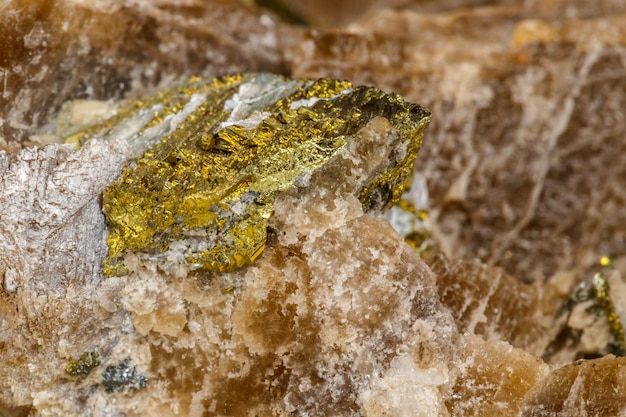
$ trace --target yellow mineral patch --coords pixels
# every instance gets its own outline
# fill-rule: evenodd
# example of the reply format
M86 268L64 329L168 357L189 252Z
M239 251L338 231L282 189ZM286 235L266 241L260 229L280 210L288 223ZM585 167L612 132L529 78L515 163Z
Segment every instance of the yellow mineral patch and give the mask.
M101 364L98 352L84 352L79 359L71 359L68 363L65 369L66 374L73 376L80 376L84 378L90 373L93 368L95 368Z
M611 295L610 287L602 272L597 272L592 279L592 285L596 301L606 315L607 321L617 349L617 353L621 356L626 355L626 340L623 326L620 317L615 308ZM603 257L600 262L602 266L606 267L611 264L609 258Z

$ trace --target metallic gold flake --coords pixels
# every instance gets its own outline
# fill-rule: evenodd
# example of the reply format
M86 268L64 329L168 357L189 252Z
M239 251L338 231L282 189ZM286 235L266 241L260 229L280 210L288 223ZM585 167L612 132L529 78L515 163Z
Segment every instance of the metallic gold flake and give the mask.
M233 286L230 286L222 288L222 294L227 295L233 295L235 291L235 287Z
M597 272L592 279L592 285L596 302L602 309L606 316L610 331L613 337L617 352L621 356L626 356L626 340L624 332L624 328L620 318L614 306L611 296L609 283L605 278L602 272ZM601 260L601 265L605 268L610 265L610 259L604 256Z
M68 375L85 377L90 374L91 370L95 368L101 364L98 352L84 352L79 359L71 359L66 366L65 371Z
M417 209L413 203L406 199L401 199L396 206L413 216L410 223L411 230L404 237L406 243L419 253L422 258L427 258L431 256L434 244L431 237L430 231L425 227L424 222L428 217L428 211L421 209Z
M599 309L605 316L609 331L613 339L612 347L611 351L617 355L622 356L626 356L626 338L624 328L620 317L613 302L609 283L605 276L611 269L611 261L609 257L603 256L600 260L601 269L597 272L589 279L580 284L571 297L567 299L557 313L557 318L566 313L569 315L577 304L592 300ZM587 309L591 312L595 309Z
M427 222L429 214L426 209L428 197L427 194L427 188L423 178L420 177L421 181L414 180L414 188L404 193L397 203L388 214L388 218L392 226L403 236L406 243L418 253L421 257L425 259L429 258L438 251L437 246L432 237Z
M382 116L390 120L404 144L402 156L394 158L387 169L359 191L358 196L366 210L381 209L397 202L404 190L420 145L423 132L430 120L430 113L422 107L403 101L400 96L365 87L353 87L349 82L324 79L313 81L296 81L273 75L256 74L206 80L198 79L140 102L132 103L103 124L75 134L71 140L80 144L91 137L124 137L133 149L145 153L126 168L119 179L105 191L103 200L109 231L107 242L109 251L103 267L106 275L122 275L127 272L122 261L125 252L130 251L171 258L182 255L190 267L218 271L231 271L251 263L262 253L265 246L267 221L272 214L275 195L292 187L298 176L312 173L334 158L373 117Z

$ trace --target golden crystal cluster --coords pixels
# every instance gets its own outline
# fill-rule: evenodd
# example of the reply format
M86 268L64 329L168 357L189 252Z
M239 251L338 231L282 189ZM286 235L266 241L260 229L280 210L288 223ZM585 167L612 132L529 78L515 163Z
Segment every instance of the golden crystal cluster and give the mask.
M295 81L274 75L254 74L208 79L195 79L144 101L132 103L105 122L74 134L69 140L82 143L92 137L106 137L121 126L135 126L138 119L143 124L128 135L128 143L135 148L148 147L141 157L125 168L120 179L104 192L104 209L110 232L107 239L109 250L104 266L105 275L124 275L127 271L121 258L126 251L142 252L158 256L177 256L193 267L215 271L231 271L253 262L262 252L265 246L267 222L273 211L273 201L277 193L287 190L338 155L360 129L377 116L386 117L398 133L403 156L393 159L387 169L358 191L358 196L366 210L381 209L395 203L404 191L420 146L423 132L430 120L430 113L423 107L405 102L398 95L385 93L375 88L353 87L349 82L326 79Z

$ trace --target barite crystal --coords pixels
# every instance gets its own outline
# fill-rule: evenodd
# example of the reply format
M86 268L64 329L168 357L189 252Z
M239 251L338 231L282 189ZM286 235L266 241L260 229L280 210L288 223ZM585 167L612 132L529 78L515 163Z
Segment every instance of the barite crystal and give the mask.
M124 275L127 271L120 259L128 250L177 262L187 262L192 269L203 268L214 271L231 271L250 263L259 256L265 246L267 222L273 211L273 201L276 195L306 181L312 173L337 156L359 130L376 117L386 117L397 132L388 166L380 172L372 173L358 189L351 190L361 201L366 210L381 210L397 201L405 188L421 143L422 135L431 117L427 109L405 102L398 96L372 88L352 87L350 83L323 79L316 81L295 81L276 76L259 74L206 80L196 79L151 98L130 104L105 122L73 134L67 140L82 143L94 137L106 139L124 137L135 152L145 151L142 157L124 170L122 177L104 192L104 210L110 230L107 240L109 253L105 261L105 275Z

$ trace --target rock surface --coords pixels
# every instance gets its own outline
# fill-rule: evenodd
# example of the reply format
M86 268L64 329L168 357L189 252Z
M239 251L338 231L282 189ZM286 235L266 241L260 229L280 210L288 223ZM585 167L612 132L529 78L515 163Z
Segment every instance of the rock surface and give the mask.
M11 0L1 5L3 11L0 17L0 84L2 90L0 135L7 142L26 140L33 133L49 132L43 126L50 121L66 100L81 98L100 99L139 98L156 85L167 85L191 76L220 75L252 71L285 72L286 61L282 51L298 39L298 32L278 23L272 15L233 0L171 2L119 1L63 1L53 4L44 0Z
M325 73L337 78L378 85L424 104L435 113L447 116L435 119L430 130L430 146L426 146L416 170L426 178L430 195L432 227L444 253L452 259L478 257L490 265L499 265L526 282L543 281L562 270L587 271L603 255L618 255L624 253L624 213L613 208L621 205L625 197L615 182L626 177L619 159L624 148L623 135L626 125L620 111L626 95L623 47L626 40L624 16L582 21L549 22L521 21L522 11L509 8L479 8L443 15L422 15L405 12L383 11L343 31L315 34L302 44L294 75L312 77Z
M620 352L619 337L589 284L601 256L611 255L613 268L603 273L618 317L626 312L626 224L625 119L626 89L626 6L619 0L481 1L346 1L337 9L336 2L197 0L47 2L12 0L0 4L0 191L0 416L123 415L493 416L626 416L624 359L609 354ZM141 98L195 75L208 76L255 71L276 72L296 78L333 77L392 91L432 109L434 116L415 167L413 207L429 212L424 227L434 255L424 261L384 219L366 213L359 199L346 191L360 180L345 169L371 171L377 163L376 152L394 133L387 119L374 119L357 133L362 143L379 144L368 149L345 149L339 164L322 169L275 199L265 249L252 265L227 273L175 268L131 250L124 257L128 275L103 279L100 261L107 251L101 195L135 154L125 141L93 139L77 150L59 141L125 105L119 100ZM288 25L278 16L306 23L318 29Z

